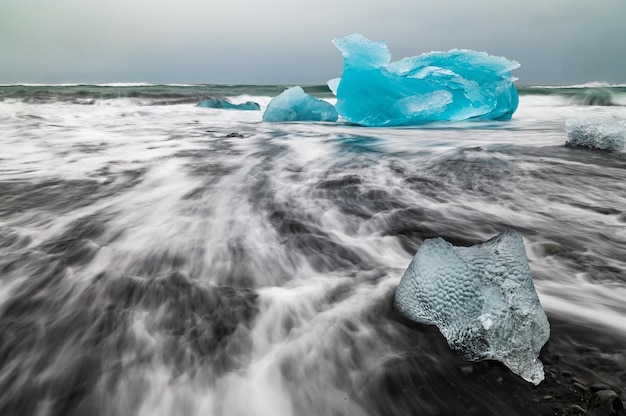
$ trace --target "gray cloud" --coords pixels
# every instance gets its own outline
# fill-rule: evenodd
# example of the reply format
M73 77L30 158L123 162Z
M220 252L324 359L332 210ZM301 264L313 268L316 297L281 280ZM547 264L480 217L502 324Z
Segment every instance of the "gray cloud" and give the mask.
M357 31L372 39L387 41L395 59L428 51L455 48L472 48L518 60L523 66L514 73L522 84L566 84L593 81L626 82L626 24L626 2L622 0L528 0L524 2L513 0L462 2L458 0L419 1L399 0L321 0L301 3L283 0L249 1L184 0L177 2L135 0L131 2L119 0L6 0L0 10L0 82L96 82L137 81L171 83L321 83L341 73L341 56L330 42L333 38Z

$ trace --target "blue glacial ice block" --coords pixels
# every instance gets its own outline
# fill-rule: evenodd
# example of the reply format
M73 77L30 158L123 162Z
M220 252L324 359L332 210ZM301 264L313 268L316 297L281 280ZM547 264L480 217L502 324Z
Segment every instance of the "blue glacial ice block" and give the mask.
M385 43L370 41L358 33L332 41L344 56L344 69L340 80L329 80L329 86L337 97L336 107L339 114L350 122L366 126L382 126L409 125L442 120L486 119L495 120L509 120L517 108L519 100L510 71L520 66L518 62L470 50L452 50L448 52L433 52L414 57L409 57L390 63L391 55Z
M260 104L250 101L245 102L240 104L234 104L225 99L209 98L204 100L197 104L198 107L210 108L223 109L244 110L251 111L260 111Z
M263 115L263 121L270 122L305 121L322 121L333 122L337 121L338 115L333 105L323 100L318 99L304 92L302 88L297 86L288 89L270 101Z
M455 247L440 238L425 240L404 274L395 293L394 307L404 316L421 323L436 325L447 340L451 348L460 352L469 360L495 359L500 361L524 379L537 385L544 379L543 365L538 358L540 350L550 337L549 323L535 291L521 236L514 231L506 231L482 244L470 247Z
M612 152L624 149L626 142L626 122L608 118L587 117L589 118L578 118L568 119L566 123L567 140L566 143L567 146L610 151Z

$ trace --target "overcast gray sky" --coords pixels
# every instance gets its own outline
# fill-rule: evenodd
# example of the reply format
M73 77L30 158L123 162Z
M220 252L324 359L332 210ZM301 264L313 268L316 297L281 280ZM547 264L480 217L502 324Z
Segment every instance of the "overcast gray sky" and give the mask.
M0 0L0 83L120 82L266 84L320 84L341 74L342 58L330 40L356 31L373 40L386 40L394 60L434 50L465 48L480 50L519 61L522 66L513 73L521 84L575 84L596 81L626 84L626 0L322 0L301 2L288 0Z

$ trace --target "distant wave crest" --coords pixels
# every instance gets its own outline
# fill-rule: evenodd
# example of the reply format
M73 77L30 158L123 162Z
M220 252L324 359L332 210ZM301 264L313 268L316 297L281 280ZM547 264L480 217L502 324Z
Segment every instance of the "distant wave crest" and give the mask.
M626 85L612 85L596 82L583 85L561 86L524 86L518 87L519 95L524 95L552 97L564 99L567 105L611 106L626 106Z
M289 87L282 85L217 85L207 84L201 85L175 84L120 83L98 84L76 84L22 84L0 85L0 101L8 99L32 103L41 103L62 102L85 105L95 104L104 100L129 99L141 105L170 105L192 103L197 103L208 98L230 98L242 96L261 97L275 97ZM333 96L326 85L305 87L306 91L320 98L328 98Z
M0 101L13 100L31 103L44 103L61 102L85 105L95 104L103 101L119 99L129 99L141 105L169 105L197 103L207 98L262 97L275 97L291 86L289 85L264 85L166 84L131 83L117 83L97 84L70 83L66 84L10 84L0 85ZM558 102L563 105L626 106L626 85L610 85L605 83L596 82L582 85L562 86L516 86L520 96L544 97L550 101ZM313 85L303 87L306 92L318 98L334 98L327 85Z

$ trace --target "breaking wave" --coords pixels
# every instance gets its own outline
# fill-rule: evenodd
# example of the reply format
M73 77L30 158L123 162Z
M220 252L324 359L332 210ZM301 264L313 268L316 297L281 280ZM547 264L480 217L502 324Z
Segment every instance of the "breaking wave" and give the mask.
M626 85L605 85L601 83L593 83L584 85L547 87L543 86L528 86L518 87L519 95L550 97L561 101L562 105L602 106L626 106Z

